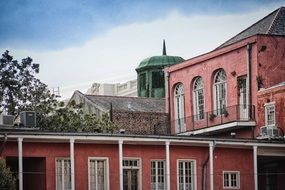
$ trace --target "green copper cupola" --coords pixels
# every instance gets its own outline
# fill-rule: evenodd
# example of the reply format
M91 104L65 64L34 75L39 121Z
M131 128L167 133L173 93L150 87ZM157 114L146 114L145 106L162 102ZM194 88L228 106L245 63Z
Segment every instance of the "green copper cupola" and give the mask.
M160 56L153 56L145 59L141 61L139 65L136 69L137 73L137 80L138 84L137 91L137 95L140 97L153 97L158 98L165 97L165 80L164 73L163 69L168 66L180 63L184 61L185 60L181 57L177 56L171 56L167 55L166 50L165 40L163 40L163 44L162 55Z

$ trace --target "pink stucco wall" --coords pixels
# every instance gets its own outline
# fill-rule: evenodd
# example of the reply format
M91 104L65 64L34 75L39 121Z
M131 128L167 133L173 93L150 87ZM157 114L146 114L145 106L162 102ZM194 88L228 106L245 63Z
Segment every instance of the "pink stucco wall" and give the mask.
M238 88L237 79L241 76L247 75L247 44L252 44L251 56L252 72L252 79L251 83L252 89L252 105L257 106L257 92L258 94L257 77L260 76L263 80L265 88L281 82L285 80L285 63L284 59L285 53L285 37L258 35L246 39L231 45L185 61L185 62L170 67L165 70L169 72L170 100L170 119L174 121L174 105L173 101L174 97L174 89L177 83L181 83L184 85L185 103L185 117L191 117L193 115L193 98L192 96L193 82L197 76L202 77L204 85L205 109L205 113L214 110L213 99L213 78L217 69L223 69L227 76L227 82L226 86L227 92L227 106L233 106L239 104ZM167 110L168 108L168 90L167 88L166 99ZM265 50L261 50L261 46L266 46ZM188 124L186 130L192 130ZM257 118L258 113L255 111L255 118ZM172 125L172 133L174 133L174 129ZM165 87L169 87L167 83Z

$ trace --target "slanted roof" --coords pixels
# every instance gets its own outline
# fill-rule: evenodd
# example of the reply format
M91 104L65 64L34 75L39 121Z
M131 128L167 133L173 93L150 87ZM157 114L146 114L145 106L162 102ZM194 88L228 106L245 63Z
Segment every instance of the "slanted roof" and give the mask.
M276 35L284 35L285 37L285 7L280 7L280 8L274 11L265 17L255 23L235 36L230 39L217 48L218 49L219 49L237 42L249 37L259 34Z
M132 97L114 96L94 95L84 95L96 105L97 105L107 110L111 109L110 108L110 104L112 104L112 108L115 110L125 111L150 112L154 112L165 113L165 99L159 98L161 99L155 98L150 98Z

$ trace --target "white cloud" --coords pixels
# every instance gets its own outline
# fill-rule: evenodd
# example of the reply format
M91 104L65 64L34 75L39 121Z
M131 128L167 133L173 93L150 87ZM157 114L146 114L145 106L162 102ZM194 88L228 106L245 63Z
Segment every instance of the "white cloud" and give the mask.
M128 25L115 27L104 34L93 38L80 47L70 48L54 51L50 51L42 52L33 50L10 49L12 55L19 59L30 55L36 62L41 63L39 78L52 87L60 86L63 96L67 98L71 96L72 92L77 89L82 90L84 93L93 82L103 81L116 83L128 78L136 77L135 69L141 60L152 55L160 55L162 52L162 40L166 38L167 52L170 55L179 55L186 59L204 53L213 49L231 37L266 15L274 9L266 9L255 12L244 14L223 15L215 16L211 15L205 16L201 15L191 16L186 16L182 15L178 12L171 12L167 17L150 22L144 23L136 23Z

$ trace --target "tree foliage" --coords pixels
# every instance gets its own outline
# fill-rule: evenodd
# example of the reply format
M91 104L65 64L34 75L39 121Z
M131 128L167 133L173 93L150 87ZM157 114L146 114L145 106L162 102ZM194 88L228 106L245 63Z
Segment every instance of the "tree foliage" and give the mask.
M45 117L44 121L41 125L41 129L44 130L62 132L109 132L113 133L117 128L115 124L109 120L109 117L107 113L105 113L99 118L94 114L87 114L83 112L82 106L81 104L77 105L73 100L67 107L61 101L55 110L50 115Z
M8 114L15 115L24 110L31 110L36 111L40 113L47 114L50 112L51 108L56 101L55 96L48 91L47 85L43 83L33 75L39 72L39 64L32 63L33 60L29 57L23 59L19 62L9 55L9 51L5 51L0 60L0 104L1 102L0 110L1 112L5 110Z
M37 125L42 130L62 132L112 132L117 128L109 119L108 114L104 114L99 118L93 114L84 114L81 105L76 105L73 101L69 106L65 106L63 103L58 101L55 96L51 93L46 84L45 84L35 77L35 74L39 72L39 64L34 64L32 59L28 57L19 62L9 55L9 51L5 51L0 60L0 113L4 111L9 114L18 116L21 111L35 111L37 114Z
M16 180L9 168L7 167L4 159L0 157L0 189L15 190L16 188Z

